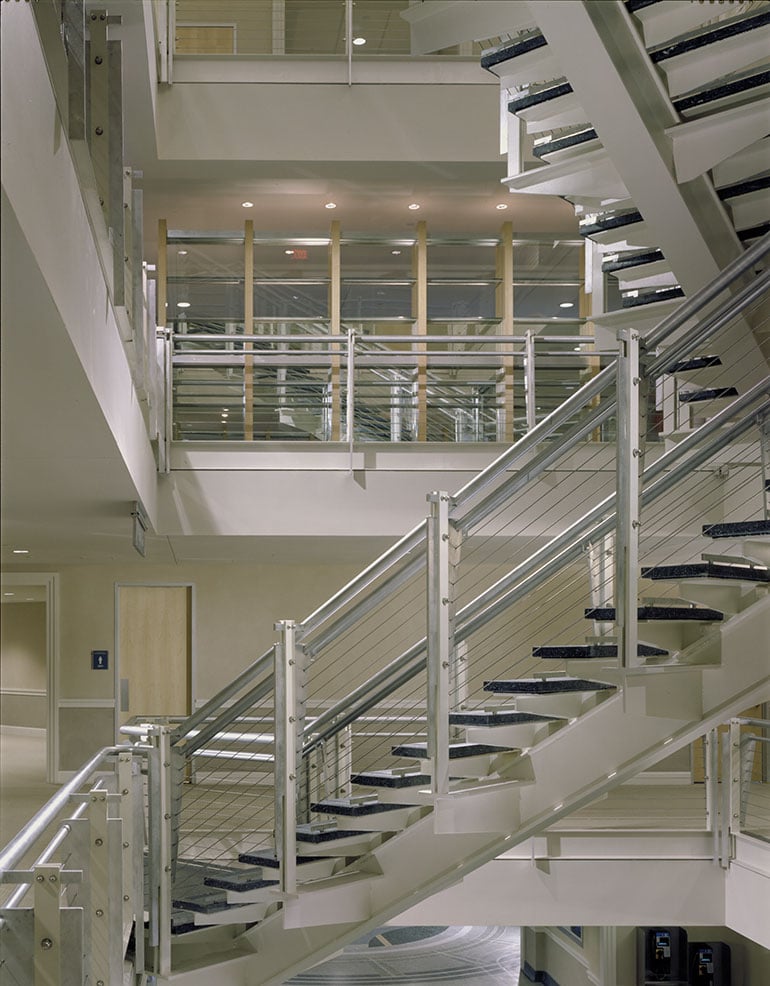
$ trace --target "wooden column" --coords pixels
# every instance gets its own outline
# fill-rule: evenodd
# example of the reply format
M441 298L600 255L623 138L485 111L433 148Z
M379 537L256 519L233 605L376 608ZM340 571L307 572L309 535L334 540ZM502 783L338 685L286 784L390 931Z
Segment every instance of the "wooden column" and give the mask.
M423 337L427 336L427 227L425 221L418 221L417 226L417 236L414 248L412 269L414 280L412 301L413 305L412 312L415 320L414 329L415 334ZM415 345L415 350L422 355L418 356L416 380L417 388L417 441L427 441L427 348L424 342Z
M253 300L254 246L254 231L253 220L245 220L244 233L244 336L253 336L254 321ZM252 441L254 436L253 427L254 396L253 389L254 382L253 375L253 359L252 350L254 345L250 342L244 342L244 440Z
M341 246L340 221L333 220L330 227L329 254L329 325L331 334L338 336L341 332ZM339 342L331 345L332 353L330 375L331 401L331 427L330 440L336 442L341 441L342 437L341 431L340 352Z
M513 238L512 221L502 223L496 259L496 276L499 282L496 288L496 315L500 321L498 330L500 335L512 336L514 331L513 252ZM497 401L502 421L498 423L498 440L511 443L515 440L514 427L514 348L512 343L499 343L499 350L503 355L497 383Z

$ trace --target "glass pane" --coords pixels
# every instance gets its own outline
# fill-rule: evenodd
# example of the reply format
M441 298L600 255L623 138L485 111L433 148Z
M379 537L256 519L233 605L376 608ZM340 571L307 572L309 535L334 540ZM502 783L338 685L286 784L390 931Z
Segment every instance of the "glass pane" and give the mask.
M491 318L496 315L495 300L497 282L496 275L496 247L471 244L432 244L428 245L428 318L435 319Z
M196 322L202 325L224 319L228 319L242 322L244 313L244 266L242 242L187 243L170 241L168 245L168 323Z

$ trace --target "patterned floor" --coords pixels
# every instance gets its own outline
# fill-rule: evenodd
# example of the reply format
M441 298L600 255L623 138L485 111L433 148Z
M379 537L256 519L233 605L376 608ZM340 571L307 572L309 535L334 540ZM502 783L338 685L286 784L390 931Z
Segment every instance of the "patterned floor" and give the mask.
M456 983L465 986L511 986L519 981L520 956L519 929L506 927L403 927L381 927L345 949L340 955L288 981L295 986L369 986L386 983L396 986L420 986L438 983Z

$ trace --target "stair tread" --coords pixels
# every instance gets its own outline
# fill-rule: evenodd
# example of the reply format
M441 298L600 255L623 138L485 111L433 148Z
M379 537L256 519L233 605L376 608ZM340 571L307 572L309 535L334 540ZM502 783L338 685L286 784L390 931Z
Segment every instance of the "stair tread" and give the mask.
M563 677L549 679L531 678L504 680L485 681L483 688L487 691L515 694L554 694L571 692L613 690L615 686L611 684L581 678Z
M648 567L641 570L642 577L654 580L673 580L695 578L709 578L766 583L770 581L770 570L764 568L732 565L707 561L699 563Z
M704 402L719 399L738 396L738 390L733 386L718 388L707 388L699 390L684 391L680 392L678 396L681 403L691 403Z
M750 68L740 73L719 79L673 100L673 105L678 112L683 114L688 110L698 109L718 100L745 93L762 87L770 83L770 72L762 66Z
M203 882L207 886L227 890L244 892L278 884L277 880L267 879L263 876L261 867L256 867L255 870L233 871L230 876L217 875L205 877Z
M183 910L206 914L219 912L230 909L233 905L228 905L226 893L222 890L211 889L195 892L195 891L172 897L172 905Z
M579 225L579 234L584 237L614 229L619 229L625 226L632 225L643 222L643 217L637 209L632 209L621 212L604 214L593 220L580 220Z
M347 838L369 837L371 833L358 830L351 830L332 828L320 829L314 828L310 825L298 825L296 831L296 837L297 841L319 844Z
M539 657L543 659L600 658L613 658L618 656L618 644L598 644L594 643L582 645L561 645L534 647L532 653L534 657ZM663 656L670 653L665 649L639 642L637 649L637 656Z
M541 47L545 47L547 42L543 34L538 30L527 36L508 43L484 54L481 58L481 67L489 70L494 66Z
M280 865L278 858L274 851L267 849L263 852L247 852L239 854L238 858L240 861L274 869L278 869ZM328 861L326 857L318 856L298 856L296 860L297 867L301 867L309 864Z
M496 746L492 744L478 743L457 743L448 745L449 760L460 759L467 757L498 754L511 751L513 748L506 746ZM420 758L428 758L427 742L423 743L406 744L394 747L391 752L395 756L400 756Z
M657 64L686 53L713 45L725 39L749 32L770 22L770 11L765 10L740 16L725 21L700 27L683 35L674 38L650 50L649 54L652 61Z
M724 614L718 610L702 607L644 605L638 607L637 616L638 621L670 621L703 622L720 621L724 619ZM616 607L596 607L585 610L585 618L600 621L614 621L616 617Z
M431 783L431 776L419 772L409 773L403 773L386 770L367 771L352 775L351 783L367 786L379 786L389 788L407 788L417 786L423 786Z
M579 130L561 137L544 141L540 144L535 143L532 153L534 157L539 159L556 152L572 147L578 146L599 139L596 130L590 127L584 127Z
M622 308L630 308L642 306L684 297L684 291L678 284L670 287L663 287L652 290L633 290L624 295L622 299Z
M670 374L722 365L722 361L718 355L704 355L678 361L666 368L666 372Z
M712 538L727 538L747 536L770 535L770 520L760 520L756 521L731 522L703 525L702 531L703 535Z
M626 252L609 256L602 262L601 269L603 273L614 273L652 264L665 260L664 254L658 249Z
M453 712L449 714L449 722L453 725L478 725L485 726L508 725L555 722L561 722L565 721L563 717L535 713L503 710L491 711L479 710L473 711Z
M413 809L412 805L371 801L356 803L352 803L347 799L325 799L327 800L311 804L311 811L355 817L360 817L405 809Z

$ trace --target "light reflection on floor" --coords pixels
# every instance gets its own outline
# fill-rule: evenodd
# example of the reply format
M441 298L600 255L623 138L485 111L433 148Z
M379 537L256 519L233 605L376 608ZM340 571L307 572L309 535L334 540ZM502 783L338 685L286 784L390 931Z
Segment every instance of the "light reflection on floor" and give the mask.
M519 928L509 927L402 928L390 926L377 929L346 948L341 954L288 981L292 986L367 986L383 983L411 986L438 983L457 983L463 986L511 986L519 981L520 957Z

